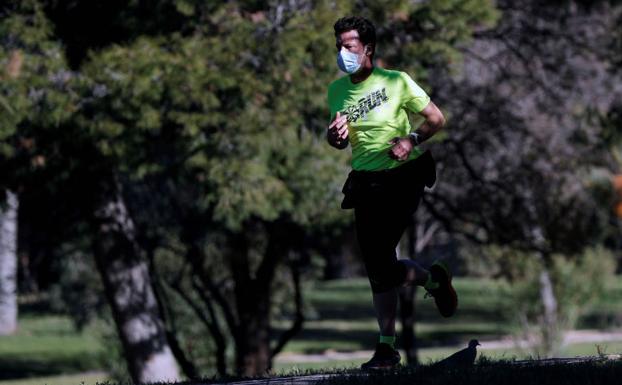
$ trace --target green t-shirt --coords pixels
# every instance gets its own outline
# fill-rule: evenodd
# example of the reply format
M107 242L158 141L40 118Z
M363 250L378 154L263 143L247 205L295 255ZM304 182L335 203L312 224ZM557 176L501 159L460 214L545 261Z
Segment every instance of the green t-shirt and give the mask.
M364 170L373 171L394 168L404 163L389 157L388 153L391 146L388 142L393 138L406 136L411 130L407 112L419 113L428 105L430 98L412 79L409 75L403 72L383 69L375 67L369 77L360 83L352 83L349 75L333 81L328 88L328 101L332 121L338 111L342 114L348 114L349 139L352 149L352 169L357 170ZM409 161L419 156L421 152L418 148L414 148L410 155Z

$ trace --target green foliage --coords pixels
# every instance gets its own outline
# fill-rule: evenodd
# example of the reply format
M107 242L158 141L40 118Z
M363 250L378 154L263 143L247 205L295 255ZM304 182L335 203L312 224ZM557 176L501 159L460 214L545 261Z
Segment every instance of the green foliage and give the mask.
M72 111L67 105L68 97L58 89L63 87L65 73L63 71L63 57L60 45L49 39L51 28L37 1L26 1L3 6L0 11L4 15L0 22L0 34L2 41L0 48L0 107L2 112L0 116L0 160L3 165L17 153L16 143L11 143L11 139L16 133L17 127L25 120L41 125L53 125L65 117Z
M552 264L549 270L557 303L557 323L554 328L559 331L571 330L575 327L580 316L591 310L598 299L604 296L611 286L615 270L615 258L612 252L602 247L586 248L582 254L574 256L553 255ZM501 264L506 285L503 291L507 299L503 311L513 315L509 318L516 321L522 337L537 343L533 348L533 353L537 356L544 354L539 336L547 326L542 316L543 312L540 277L543 266L539 263L537 258L519 254L515 251L490 247L489 251L498 255L501 259L505 259ZM561 341L556 341L558 348Z
M369 17L377 23L379 36L377 57L391 68L397 68L415 75L418 81L426 81L431 69L437 70L452 68L457 69L462 60L462 47L472 40L473 33L493 26L500 16L491 0L443 0L439 1L407 2L403 1L357 1L355 8L357 13Z
M248 20L229 20L229 28L238 27L235 31L225 36L162 40L141 39L129 47L118 46L103 52L84 66L83 72L90 80L86 90L94 97L84 105L85 114L78 118L78 125L87 128L102 153L134 180L181 168L207 192L203 200L211 209L215 218L229 228L239 228L242 222L253 216L271 221L286 212L302 223L308 223L310 219L322 218L327 204L338 199L337 194L345 166L344 154L330 151L318 135L324 125L323 110L324 91L316 82L291 86L280 78L289 69L291 78L305 79L304 61L309 72L313 60L303 47L296 52L290 46L262 47L269 39L255 33L255 38L247 38L254 27ZM277 47L283 50L281 55L297 63L279 62L274 58L253 58L250 49L254 46L258 53L271 52L278 57ZM252 60L275 60L275 63L265 63L260 75L254 72ZM248 52L248 62L238 57L238 52ZM305 121L305 115L313 116L313 121Z
M102 283L97 271L91 258L79 252L72 254L68 252L66 256L59 260L60 280L49 289L50 301L50 306L52 310L62 314L69 314L77 330L81 332L93 322L102 319L111 322L112 319L104 297Z

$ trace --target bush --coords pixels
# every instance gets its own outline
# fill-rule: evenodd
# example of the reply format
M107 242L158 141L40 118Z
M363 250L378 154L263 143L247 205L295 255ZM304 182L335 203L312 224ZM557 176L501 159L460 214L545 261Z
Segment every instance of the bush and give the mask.
M579 317L590 309L595 300L605 294L615 271L615 258L611 251L599 246L587 249L577 256L552 255L552 267L549 271L557 304L557 325L547 325L544 316L544 307L540 292L542 264L535 256L526 253L514 252L511 267L505 271L504 288L508 306L505 310L512 314L512 319L516 321L520 337L532 343L529 348L536 357L551 353L544 347L553 346L553 353L561 346L563 330L572 330L576 325ZM547 329L556 331L555 335L549 336L550 341L545 341Z

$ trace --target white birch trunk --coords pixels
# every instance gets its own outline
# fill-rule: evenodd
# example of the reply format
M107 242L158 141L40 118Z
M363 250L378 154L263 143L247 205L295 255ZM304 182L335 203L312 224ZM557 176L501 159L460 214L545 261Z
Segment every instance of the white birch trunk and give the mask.
M558 328L558 306L556 297L554 292L553 285L550 274L545 265L539 275L540 289L540 295L543 306L542 339L542 344L547 357L555 356L558 345L558 343L561 332Z
M18 199L16 194L7 191L5 207L0 209L0 335L6 335L14 333L17 329L17 316L18 312L17 299L17 221Z
M97 231L94 247L95 259L103 281L107 297L109 301L131 375L134 383L174 382L180 379L177 363L167 341L164 324L155 297L147 263L142 257L138 246L135 241L134 226L122 198L118 196L115 200L111 200L96 213Z

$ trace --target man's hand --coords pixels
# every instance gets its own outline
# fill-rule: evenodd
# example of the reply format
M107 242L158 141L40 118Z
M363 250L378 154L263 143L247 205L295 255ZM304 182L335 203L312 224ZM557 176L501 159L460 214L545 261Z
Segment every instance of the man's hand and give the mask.
M413 148L413 144L410 138L406 137L402 138L396 137L392 139L388 143L393 145L389 151L389 156L393 159L400 161L404 161L407 160Z
M420 144L431 137L443 127L445 123L445 119L442 113L434 103L430 101L428 105L419 113L421 115L426 119L422 125L415 131L417 135L418 140L413 141L409 136L401 138L399 137L395 137L388 143L393 145L392 146L388 153L390 157L399 161L403 161L407 160L415 144Z
M340 112L337 112L334 120L329 124L327 132L327 139L330 145L336 148L341 149L345 148L348 144L348 130L347 115L341 115Z

